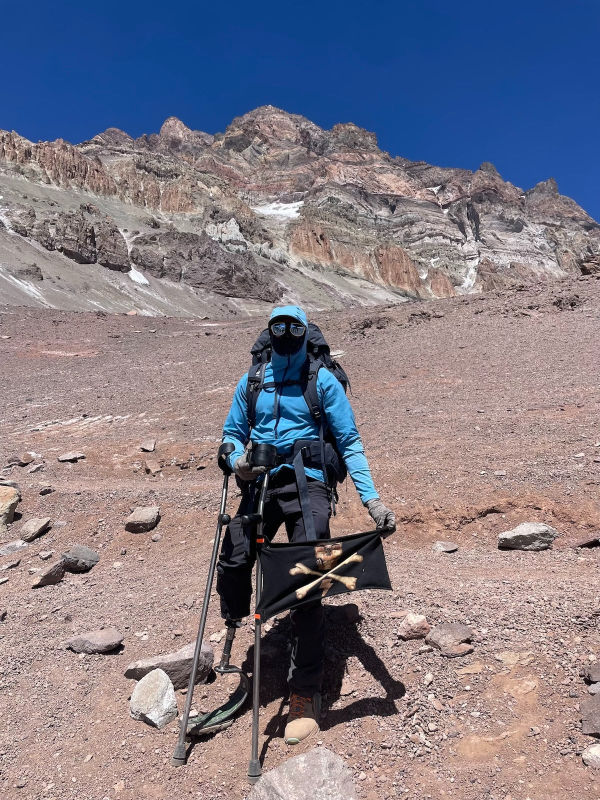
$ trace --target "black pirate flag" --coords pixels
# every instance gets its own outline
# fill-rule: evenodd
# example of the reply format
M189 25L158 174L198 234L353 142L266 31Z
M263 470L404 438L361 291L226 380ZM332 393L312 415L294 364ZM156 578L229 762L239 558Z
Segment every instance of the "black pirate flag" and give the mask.
M299 543L275 543L262 548L259 556L263 569L263 585L260 602L256 610L263 621L281 612L324 597L328 597L345 592L371 588L392 590L390 582L381 541L381 532L374 531L331 539Z

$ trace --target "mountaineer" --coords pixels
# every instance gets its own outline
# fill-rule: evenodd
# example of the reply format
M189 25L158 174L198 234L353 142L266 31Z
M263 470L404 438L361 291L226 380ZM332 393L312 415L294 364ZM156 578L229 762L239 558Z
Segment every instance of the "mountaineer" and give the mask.
M251 534L241 517L254 511L256 495L255 486L266 467L252 466L252 448L259 444L276 445L279 463L270 473L264 508L264 536L269 542L283 523L291 543L330 538L329 519L335 511L336 485L349 472L362 501L379 530L395 531L395 515L380 499L374 485L350 403L345 393L346 374L329 356L329 349L318 328L309 324L302 308L290 305L273 309L268 326L252 349L256 364L239 380L223 430L223 441L235 447L227 457L230 467L236 474L242 495L240 507L226 530L217 567L217 588L221 603L221 612L228 628L239 627L242 618L250 614L251 577L255 556L251 544ZM291 610L292 650L289 673L290 703L284 741L289 744L297 744L318 731L324 656L324 616L321 600Z

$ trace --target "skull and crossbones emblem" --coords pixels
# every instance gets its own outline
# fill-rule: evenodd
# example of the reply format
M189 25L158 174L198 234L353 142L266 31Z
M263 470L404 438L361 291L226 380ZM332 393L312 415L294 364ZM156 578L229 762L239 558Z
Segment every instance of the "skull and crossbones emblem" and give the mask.
M348 591L356 588L357 578L337 574L338 570L347 565L354 563L359 563L363 561L363 556L355 553L342 561L339 561L343 553L342 546L339 542L315 546L315 559L318 572L301 563L297 563L289 571L291 576L301 574L319 577L295 591L299 600L303 600L311 590L317 587L321 588L321 596L324 597L336 581L343 584Z

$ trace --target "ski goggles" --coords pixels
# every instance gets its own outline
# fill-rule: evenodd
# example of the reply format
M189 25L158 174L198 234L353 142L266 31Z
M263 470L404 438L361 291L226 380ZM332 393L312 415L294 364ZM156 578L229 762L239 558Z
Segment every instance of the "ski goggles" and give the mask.
M272 335L278 338L284 336L288 331L294 338L300 338L304 336L306 331L306 326L301 323L295 322L287 322L284 321L280 322L275 322L270 325L269 328Z

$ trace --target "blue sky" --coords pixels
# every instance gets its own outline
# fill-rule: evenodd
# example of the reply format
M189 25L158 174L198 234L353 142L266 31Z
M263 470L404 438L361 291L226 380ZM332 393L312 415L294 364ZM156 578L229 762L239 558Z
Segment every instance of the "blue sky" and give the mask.
M306 116L327 129L337 122L351 121L377 133L380 146L392 154L441 165L475 169L484 159L494 163L504 178L526 189L550 176L557 178L560 192L571 196L600 221L598 142L600 138L600 0L528 0L367 2L314 0L302 2L162 2L127 0L91 3L33 1L3 5L0 41L4 68L0 113L0 128L13 129L32 140L61 138L79 142L113 125L135 135L158 130L164 119L174 114L191 127L212 133L224 130L233 117L267 103Z

